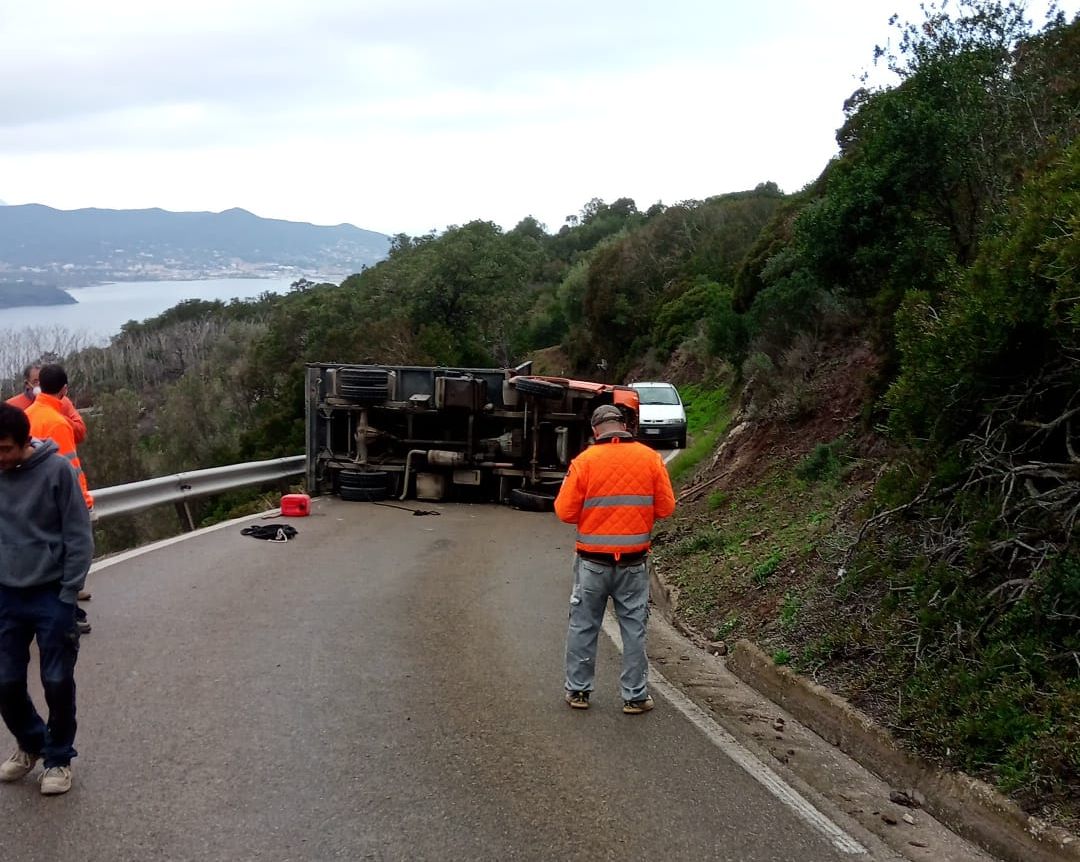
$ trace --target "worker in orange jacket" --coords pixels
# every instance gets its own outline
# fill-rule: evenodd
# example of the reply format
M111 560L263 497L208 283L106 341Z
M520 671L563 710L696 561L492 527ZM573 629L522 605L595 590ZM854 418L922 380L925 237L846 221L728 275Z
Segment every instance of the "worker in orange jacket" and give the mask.
M620 681L624 713L634 715L653 709L653 701L647 690L648 665L645 647L649 592L647 561L654 519L669 517L675 510L675 498L666 468L658 452L634 440L627 431L624 416L615 405L602 405L595 410L591 419L595 444L574 458L555 502L555 512L562 521L577 525L576 551L566 650L566 700L571 708L587 709L594 680L597 640L609 596L613 601L623 640L623 663Z
M24 369L24 392L9 398L7 402L25 411L33 404L40 391L40 364L31 364ZM70 399L66 395L60 399L61 411L71 424L73 430L75 445L79 445L85 440L87 432L87 425Z
M93 502L77 451L74 430L64 411L62 401L66 397L68 386L67 374L60 365L48 364L41 367L39 374L40 393L25 411L31 423L31 436L40 439L50 439L56 442L60 455L68 460L74 467L87 508L92 510Z

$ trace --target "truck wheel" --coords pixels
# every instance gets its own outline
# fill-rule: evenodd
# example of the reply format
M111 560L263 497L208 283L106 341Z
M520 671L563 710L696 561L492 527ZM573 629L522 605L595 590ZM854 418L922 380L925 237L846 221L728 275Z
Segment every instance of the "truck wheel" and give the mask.
M528 491L516 488L510 491L509 500L511 507L527 511L535 511L548 512L554 510L554 496Z
M390 396L390 375L385 369L343 368L338 371L337 387L339 396L345 399L360 402L375 402L387 400Z
M356 490L361 489L379 489L386 490L388 483L388 474L384 471L374 471L342 470L339 475L339 487L343 490L347 488Z
M387 496L387 491L385 487L379 488L352 488L343 486L340 491L340 499L344 501L361 502L373 502L385 500Z
M566 387L562 384L550 381L519 377L513 379L514 386L521 393L549 399L560 399L565 395Z
M374 471L344 470L339 473L339 495L341 499L346 501L369 502L385 500L388 494L388 474L384 471Z

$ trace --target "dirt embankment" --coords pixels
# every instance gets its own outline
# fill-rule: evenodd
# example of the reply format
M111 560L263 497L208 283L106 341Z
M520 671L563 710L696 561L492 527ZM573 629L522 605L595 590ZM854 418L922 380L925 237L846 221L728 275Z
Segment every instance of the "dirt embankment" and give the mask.
M679 485L677 514L659 527L654 548L655 571L674 596L679 627L701 643L716 646L744 637L760 645L776 664L787 665L841 696L895 734L905 746L943 766L956 768L955 756L923 748L919 740L933 737L910 726L912 705L904 691L919 649L909 626L914 659L898 647L896 620L884 611L897 601L888 579L861 580L850 570L861 525L872 512L874 485L898 453L872 426L874 387L882 362L867 343L838 343L789 357L746 385L725 438ZM1029 793L1012 797L1028 811L1075 831L1080 816L1070 799L1051 801ZM990 767L972 774L994 782Z

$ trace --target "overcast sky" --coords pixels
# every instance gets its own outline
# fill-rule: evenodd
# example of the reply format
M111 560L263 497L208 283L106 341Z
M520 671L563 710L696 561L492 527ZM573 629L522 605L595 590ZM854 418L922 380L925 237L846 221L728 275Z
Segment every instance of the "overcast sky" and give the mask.
M480 218L511 227L528 214L556 230L591 198L633 197L640 208L745 189L770 179L790 193L816 178L833 153L844 101L871 63L874 46L891 38L890 13L921 21L917 0L586 0L519 3L509 0L188 0L182 3L153 0L0 0L0 198L10 204L41 203L63 209L89 207L219 211L236 206L269 217L325 224L348 223L386 233L419 234ZM1038 20L1047 4L1032 1L1028 7ZM1080 1L1060 4L1072 15Z

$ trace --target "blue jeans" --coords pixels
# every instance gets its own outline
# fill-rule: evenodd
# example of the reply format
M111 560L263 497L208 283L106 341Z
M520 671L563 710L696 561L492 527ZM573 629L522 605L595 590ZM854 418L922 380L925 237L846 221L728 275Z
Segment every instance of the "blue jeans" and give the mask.
M569 624L566 647L566 690L571 691L591 691L594 683L597 641L608 599L612 600L621 631L623 646L622 672L620 679L622 698L627 701L644 699L647 695L647 676L648 666L645 645L648 614L649 581L646 561L642 560L629 564L600 562L575 555L573 589L570 601Z
M60 601L56 586L23 589L0 587L0 715L22 750L34 755L44 755L44 767L67 766L77 753L73 745L76 731L76 691L74 672L79 646L79 633L75 623L75 606ZM49 713L47 726L36 710L27 690L27 673L30 645L35 636L38 644L41 680Z

